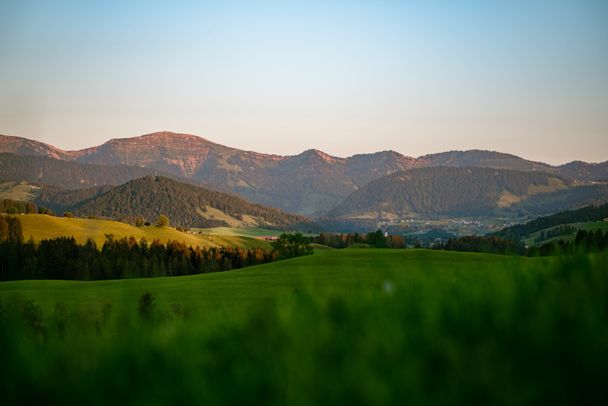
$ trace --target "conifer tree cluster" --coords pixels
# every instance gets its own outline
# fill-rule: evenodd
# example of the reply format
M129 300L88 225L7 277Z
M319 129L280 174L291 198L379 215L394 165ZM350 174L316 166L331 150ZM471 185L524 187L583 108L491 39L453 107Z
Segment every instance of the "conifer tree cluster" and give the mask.
M173 241L163 244L158 239L149 244L145 239L138 241L134 238L108 239L100 250L92 240L79 245L73 237L62 237L46 240L36 243L30 240L24 243L19 233L20 227L15 228L18 222L8 222L13 225L7 228L3 226L8 218L0 217L0 232L4 235L14 235L14 238L7 238L0 242L0 280L37 279L58 279L91 280L187 275L230 270L269 262L277 259L277 253L259 248L244 249L239 247L215 247L207 248L191 247L181 242Z

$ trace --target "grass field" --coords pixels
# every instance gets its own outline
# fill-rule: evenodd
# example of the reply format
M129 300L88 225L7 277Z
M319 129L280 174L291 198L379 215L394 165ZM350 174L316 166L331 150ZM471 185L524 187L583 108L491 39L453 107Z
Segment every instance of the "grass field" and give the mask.
M255 238L264 237L277 237L286 232L287 231L269 229L259 228L248 228L226 227L215 227L211 228L200 228L192 229L201 232L204 234L224 236L239 236ZM313 236L318 234L304 233L304 235L309 236Z
M201 232L204 234L226 236L241 236L254 238L272 236L279 236L285 231L267 229L257 228L245 228L223 227L215 227L211 228L202 228L192 229Z
M422 250L346 249L342 250L318 250L314 255L228 272L184 277L86 282L54 281L0 282L0 356L0 391L9 403L35 402L104 404L111 402L147 404L177 403L244 404L536 404L600 404L606 400L605 381L608 371L608 255L532 258ZM147 290L156 298L151 318L143 318L137 313L138 299Z
M144 237L150 242L157 238L164 243L170 240L181 241L188 245L206 247L233 246L240 246L246 248L260 247L269 248L270 244L265 241L245 236L229 235L213 235L203 234L197 235L181 232L171 227L146 226L139 228L129 224L108 220L56 217L47 215L30 214L18 216L22 224L24 237L27 241L30 237L37 241L64 236L72 236L80 243L85 243L88 238L92 239L101 247L106 240L106 234L111 234L116 238L129 237L133 236L139 240Z
M36 197L40 190L40 187L31 185L26 182L4 182L0 184L0 199L6 199L18 201L27 202L33 201Z
M393 283L405 282L417 277L433 279L436 272L445 273L473 279L490 271L508 273L511 268L517 268L540 260L521 257L492 256L481 254L438 252L422 250L383 250L366 248L322 251L310 256L227 272L180 277L116 280L90 282L68 281L21 281L0 283L0 293L4 296L13 293L27 297L39 303L45 311L51 311L58 300L70 306L79 306L84 303L97 306L107 302L133 304L146 289L155 293L161 307L177 301L194 309L208 310L224 306L237 307L247 310L252 306L293 293L295 289L315 291L315 295L325 295L334 292L346 292L358 288L381 288L384 281L389 280Z

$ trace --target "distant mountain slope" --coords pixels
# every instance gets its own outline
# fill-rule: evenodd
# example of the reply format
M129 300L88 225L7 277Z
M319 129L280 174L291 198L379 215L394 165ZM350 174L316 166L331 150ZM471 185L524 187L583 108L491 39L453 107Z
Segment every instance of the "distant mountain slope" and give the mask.
M573 178L590 181L603 180L608 180L608 161L600 163L589 163L578 161L574 161L558 167L560 172Z
M164 177L144 177L94 195L68 208L79 216L96 216L108 218L132 220L139 216L151 222L155 221L161 213L167 215L174 226L193 227L232 226L275 227L285 229L314 230L318 227L306 218L248 202L238 197L180 182Z
M76 189L107 185L119 185L128 181L150 175L163 175L160 171L133 166L120 165L110 166L84 164L39 156L29 156L0 153L0 182L19 181L24 181L56 186L66 189Z
M28 155L41 156L65 160L72 159L69 153L53 146L40 142L20 137L1 135L0 133L0 153L8 153L24 155Z
M427 166L471 167L483 167L499 169L504 169L524 171L538 171L550 173L558 172L557 168L544 163L529 161L514 155L492 151L478 150L471 150L467 151L452 151L427 155L419 158L420 166Z
M101 145L77 151L65 151L49 145L16 137L0 137L0 151L16 152L22 154L46 156L74 162L102 165L126 165L146 168L159 174L212 186L228 192L234 193L254 202L280 208L287 211L310 215L324 213L334 208L353 192L375 179L411 168L444 166L457 167L484 167L552 173L584 183L603 178L605 164L570 164L559 167L526 160L513 155L490 151L453 151L414 158L391 151L387 151L358 155L346 158L335 157L314 149L292 156L282 156L241 150L225 146L194 135L165 132L158 132L137 137L113 139ZM94 185L89 182L84 187Z
M555 175L541 172L504 170L485 168L428 167L406 170L371 182L351 195L341 204L329 213L330 218L389 218L393 216L433 216L437 215L458 216L480 216L521 215L524 210L532 214L546 203L542 196L551 196L552 203L562 195L572 194L576 188L572 188L568 181ZM608 199L608 194L603 190L593 190L593 195L599 194L600 198ZM529 200L538 197L537 205L521 206ZM582 203L575 199L567 204Z
M563 210L574 209L584 206L591 205L600 205L608 201L608 184L604 183L603 184L585 185L579 185L563 190L558 190L553 192L537 194L533 195L510 207L506 213L518 217L540 216L549 215Z

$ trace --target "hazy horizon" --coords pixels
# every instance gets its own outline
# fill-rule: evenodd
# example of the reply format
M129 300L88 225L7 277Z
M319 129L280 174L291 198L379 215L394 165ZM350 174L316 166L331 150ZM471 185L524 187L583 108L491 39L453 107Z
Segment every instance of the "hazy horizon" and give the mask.
M473 0L455 3L446 1L380 2L346 1L312 2L239 1L209 2L144 2L8 1L0 6L0 133L39 140L69 151L94 146L113 138L127 138L164 130L197 135L234 148L292 156L312 147L338 157L388 150L415 157L437 152L477 149L499 151L550 164L561 164L575 160L603 163L608 157L608 2L597 0L519 1L497 4Z

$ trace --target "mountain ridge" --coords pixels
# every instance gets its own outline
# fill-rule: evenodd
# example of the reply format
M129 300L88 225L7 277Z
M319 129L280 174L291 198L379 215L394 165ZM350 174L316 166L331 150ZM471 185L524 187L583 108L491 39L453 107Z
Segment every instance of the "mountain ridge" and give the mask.
M313 152L337 160L347 160L361 156L373 155L387 153L419 161L423 164L433 160L434 166L453 166L444 161L444 165L437 164L439 160L451 155L484 153L519 159L545 167L559 168L572 164L600 165L608 163L608 161L590 162L579 160L574 160L554 165L526 159L514 154L494 150L482 149L451 150L421 155L417 157L409 156L394 150L380 150L372 152L358 153L342 157L325 152L316 148L310 148L297 154L284 154L264 153L227 146L198 135L163 130L138 136L113 138L99 145L73 150L60 148L50 144L24 137L4 134L0 134L0 152L10 152L18 154L26 154L22 152L6 150L6 146L10 144L12 139L15 144L21 142L24 146L31 145L33 150L47 149L55 152L60 156L64 155L73 159L77 159L87 155L105 145L114 145L127 142L152 139L163 140L188 139L203 142L221 148L266 157L272 157L276 159L282 159L301 155Z

